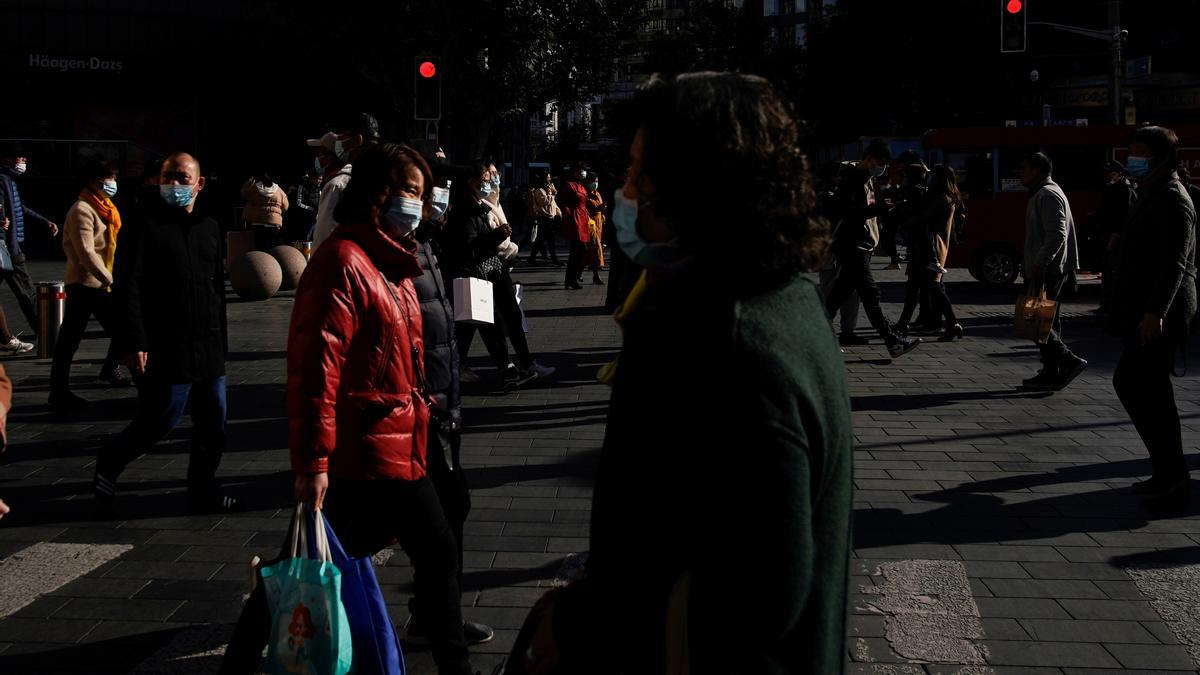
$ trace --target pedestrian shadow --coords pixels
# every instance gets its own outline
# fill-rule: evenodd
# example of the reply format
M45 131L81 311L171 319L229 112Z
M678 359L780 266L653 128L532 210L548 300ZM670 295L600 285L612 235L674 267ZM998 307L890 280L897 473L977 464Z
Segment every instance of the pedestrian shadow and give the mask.
M1002 391L987 391L953 392L922 394L887 394L850 397L852 411L907 411L950 406L963 402L996 400L1043 399L1052 396L1053 392L1038 392L1006 390Z
M558 318L575 317L598 316L610 316L611 314L602 306L576 307L572 306L559 308L537 309L524 309L525 318Z
M1156 520L1194 517L1200 514L1200 487L1193 485L1189 504L1175 508L1147 508L1131 489L1132 479L1145 476L1150 472L1149 460L1138 460L1065 467L1038 474L1009 476L966 484L937 491L910 495L914 503L933 502L943 505L933 510L911 513L885 506L855 509L854 545L863 557L871 558L870 549L917 544L955 545L1052 539L1069 535L1137 530ZM1075 485L1083 487L1060 492L1040 492L1038 488ZM1200 469L1200 455L1190 455L1187 460L1193 470ZM1005 501L1004 493L1023 497L1018 501ZM1042 499L1024 499L1039 494L1046 494ZM1087 484L1095 484L1095 490L1086 490ZM1109 482L1122 483L1115 488Z
M116 510L110 513L99 510L92 496L92 484L90 479L31 485L21 480L0 481L0 493L13 511L4 517L4 529L42 526L90 528L100 521L110 523L192 515L188 504L186 479L175 480L125 481L120 484ZM291 502L292 474L286 471L272 473L235 476L220 476L227 492L241 501L245 511L273 510L286 507ZM5 538L0 530L0 541Z
M217 672L221 664L221 650L228 638L228 630L223 630L223 637L203 640L188 640L200 630L190 626L133 634L121 637L56 647L47 643L41 651L34 647L16 646L0 655L0 672L13 674L58 672L129 673L136 675ZM195 642L186 649L178 650L173 648L176 644ZM183 651L173 656L158 653L163 652ZM106 625L102 623L97 630L103 632ZM0 632L4 623L0 622Z
M599 448L573 453L556 463L545 464L494 466L464 469L468 485L473 489L483 490L536 481L567 479L571 486L592 487L601 452Z
M1200 565L1200 546L1182 548L1155 550L1111 557L1109 563L1116 566L1148 569L1170 569L1190 565Z
M509 406L489 408L467 408L464 412L464 426L467 434L501 432L536 431L602 424L607 423L608 402L579 402L549 406L527 406L523 407Z

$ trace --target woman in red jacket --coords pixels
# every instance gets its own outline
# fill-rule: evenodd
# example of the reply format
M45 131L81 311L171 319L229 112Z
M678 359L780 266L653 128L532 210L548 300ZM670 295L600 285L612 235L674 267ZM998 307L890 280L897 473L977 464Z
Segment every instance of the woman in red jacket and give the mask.
M430 411L425 390L421 310L411 279L422 274L412 233L429 208L432 183L430 168L416 151L406 146L386 144L365 149L355 163L354 175L334 215L340 226L313 256L297 290L289 333L287 385L291 459L297 500L317 509L327 504L328 518L352 557L369 556L398 540L414 566L415 596L440 674L472 673L464 637L457 576L457 545L426 471L426 441Z

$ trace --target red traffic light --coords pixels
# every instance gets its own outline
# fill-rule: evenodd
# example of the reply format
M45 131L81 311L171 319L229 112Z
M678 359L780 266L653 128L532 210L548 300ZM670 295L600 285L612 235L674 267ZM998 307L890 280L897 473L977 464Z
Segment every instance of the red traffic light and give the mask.
M1006 6L1007 12L1011 14L1018 14L1023 10L1024 6L1022 0L1009 0Z
M432 61L423 61L419 67L419 73L423 78L430 79L437 75L437 67ZM1019 2L1019 0L1012 0L1015 2Z

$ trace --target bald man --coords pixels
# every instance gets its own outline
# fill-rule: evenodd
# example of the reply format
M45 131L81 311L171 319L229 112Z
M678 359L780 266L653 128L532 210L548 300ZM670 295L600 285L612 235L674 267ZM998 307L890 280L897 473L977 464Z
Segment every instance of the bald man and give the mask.
M226 411L224 269L223 242L219 225L196 200L206 185L197 159L185 153L176 153L165 160L160 173L158 200L152 199L121 234L114 273L114 315L118 324L116 340L139 384L139 412L130 425L99 453L93 489L100 506L109 511L115 504L118 477L128 464L154 446L177 426L190 399L193 424L187 483L191 508L199 512L235 510L237 501L221 493L216 475L225 442Z

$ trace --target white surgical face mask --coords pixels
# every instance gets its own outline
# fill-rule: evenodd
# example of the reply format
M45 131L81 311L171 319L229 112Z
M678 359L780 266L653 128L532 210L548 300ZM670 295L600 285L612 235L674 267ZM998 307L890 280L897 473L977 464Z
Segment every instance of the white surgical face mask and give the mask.
M434 187L432 193L432 198L430 220L436 222L446 213L449 203L449 188Z
M422 217L423 207L423 201L400 197L392 198L388 211L383 215L386 225L404 236L416 229Z
M18 175L24 174L27 170L27 164L23 162L14 164L13 169L14 173Z
M102 190L110 198L116 195L118 191L118 186L116 180L107 180L102 183Z

